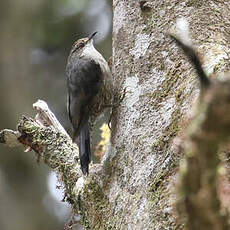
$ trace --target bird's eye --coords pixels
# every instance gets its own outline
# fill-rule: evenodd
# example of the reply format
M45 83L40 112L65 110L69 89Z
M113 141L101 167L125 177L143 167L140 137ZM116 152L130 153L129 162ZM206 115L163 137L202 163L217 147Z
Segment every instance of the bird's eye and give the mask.
M83 48L85 44L83 42L78 45L80 46L78 47Z

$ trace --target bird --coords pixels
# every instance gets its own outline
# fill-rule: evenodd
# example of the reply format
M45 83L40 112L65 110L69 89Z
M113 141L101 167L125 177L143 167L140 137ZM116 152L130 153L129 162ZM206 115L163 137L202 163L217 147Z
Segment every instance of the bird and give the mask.
M66 70L67 80L67 111L69 119L72 125L73 133L73 142L77 143L79 150L79 154L81 169L84 175L89 173L89 164L91 161L91 137L90 132L93 128L93 125L97 117L108 107L112 107L113 101L113 87L111 71L107 62L103 56L95 48L93 44L93 39L97 32L95 32L85 38L78 39L73 45L67 60Z

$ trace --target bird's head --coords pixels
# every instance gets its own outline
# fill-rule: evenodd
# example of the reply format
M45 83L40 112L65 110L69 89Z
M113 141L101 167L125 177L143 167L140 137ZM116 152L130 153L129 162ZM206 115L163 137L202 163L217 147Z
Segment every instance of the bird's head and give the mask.
M79 39L75 42L74 43L71 50L71 53L78 52L82 51L84 48L85 47L89 45L92 45L93 44L93 40L94 36L98 33L96 32L93 33L87 37L85 38Z

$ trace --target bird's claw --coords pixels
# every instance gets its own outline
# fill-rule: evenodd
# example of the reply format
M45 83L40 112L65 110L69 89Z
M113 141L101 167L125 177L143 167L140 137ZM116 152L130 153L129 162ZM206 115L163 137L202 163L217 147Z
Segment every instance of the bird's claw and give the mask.
M111 131L111 123L112 117L114 113L114 108L118 107L123 101L126 96L127 92L128 94L127 87L126 87L122 90L124 91L120 94L118 95L117 93L114 97L114 101L112 107L112 111L109 119L108 126Z

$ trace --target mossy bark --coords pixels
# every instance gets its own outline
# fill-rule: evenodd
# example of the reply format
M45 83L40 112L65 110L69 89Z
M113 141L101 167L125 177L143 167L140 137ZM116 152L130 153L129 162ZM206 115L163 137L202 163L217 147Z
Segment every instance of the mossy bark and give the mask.
M170 40L167 33L174 24L178 16L186 18L190 24L193 41L202 57L202 61L207 72L222 71L230 66L227 60L227 51L229 51L227 24L229 20L227 1L203 1L198 4L194 2L162 1L144 1L147 6L148 10L143 9L142 1L113 0L114 13L113 36L113 75L116 82L121 84L121 88L127 87L129 92L123 104L118 108L115 120L118 120L112 131L112 140L111 155L107 160L111 162L110 169L110 181L109 190L104 192L108 194L111 207L115 210L117 217L112 216L114 228L121 229L181 229L185 226L177 220L174 210L175 195L174 197L175 176L181 155L177 152L174 141L179 132L183 133L184 125L183 121L186 114L199 94L199 85L196 75L188 61Z

